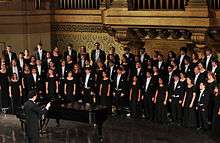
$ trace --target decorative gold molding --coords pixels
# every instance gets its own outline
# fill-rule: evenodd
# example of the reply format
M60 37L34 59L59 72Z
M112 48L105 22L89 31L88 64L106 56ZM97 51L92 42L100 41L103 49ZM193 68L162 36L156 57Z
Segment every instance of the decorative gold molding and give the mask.
M191 40L200 45L205 43L207 39L207 34L204 32L193 32L191 38Z
M81 24L67 23L63 24L59 23L53 23L51 27L52 32L92 32L101 33L105 33L107 32L104 26L100 24Z

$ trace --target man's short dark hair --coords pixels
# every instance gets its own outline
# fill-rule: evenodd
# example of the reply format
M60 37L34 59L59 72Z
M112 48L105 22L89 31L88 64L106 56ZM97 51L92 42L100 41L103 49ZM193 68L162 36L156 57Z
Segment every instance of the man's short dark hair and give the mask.
M34 98L32 97L37 96L36 91L34 90L30 90L28 93L28 98Z

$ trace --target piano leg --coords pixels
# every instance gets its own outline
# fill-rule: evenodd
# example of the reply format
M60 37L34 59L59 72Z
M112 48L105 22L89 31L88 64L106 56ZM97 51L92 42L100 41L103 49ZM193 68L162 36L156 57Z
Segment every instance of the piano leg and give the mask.
M56 123L57 123L56 127L59 127L60 125L60 119L56 119Z
M25 133L26 126L25 125L25 121L21 119L20 120L22 132L23 130Z
M40 121L40 132L42 135L46 133L46 129L48 125L50 119L46 118Z
M97 125L98 133L98 137L99 143L102 143L103 141L102 128L102 123L98 123Z

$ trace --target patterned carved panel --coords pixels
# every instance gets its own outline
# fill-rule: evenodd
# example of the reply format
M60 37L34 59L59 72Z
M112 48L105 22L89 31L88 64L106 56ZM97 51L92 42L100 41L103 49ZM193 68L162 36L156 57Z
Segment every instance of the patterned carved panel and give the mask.
M52 24L51 30L55 32L90 32L103 33L103 32L105 33L106 31L104 26L100 24L94 24L96 25L90 24Z
M82 46L86 46L88 52L92 52L90 51L95 48L94 44L95 42L99 42L101 44L101 48L107 53L109 53L109 49L112 45L113 46L116 48L116 52L121 54L123 51L123 47L120 43L116 42L114 38L108 35L108 33L84 32L67 32L63 33L53 33L52 36L52 42L53 40L52 46L57 46L62 50L66 47L68 43L72 43L74 48L78 50L79 52L79 48Z

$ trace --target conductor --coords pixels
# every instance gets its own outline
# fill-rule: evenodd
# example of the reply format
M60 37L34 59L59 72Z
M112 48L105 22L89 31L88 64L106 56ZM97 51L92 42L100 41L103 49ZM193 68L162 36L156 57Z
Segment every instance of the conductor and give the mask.
M45 108L41 109L41 107L37 104L35 102L37 98L37 96L36 92L31 90L28 94L29 98L29 100L25 102L24 106L24 110L26 115L26 129L27 143L39 143L39 121L42 115L46 113L49 109L51 105L50 101L46 106Z

